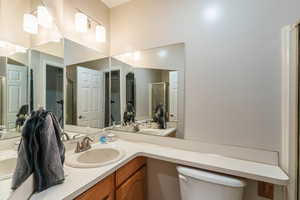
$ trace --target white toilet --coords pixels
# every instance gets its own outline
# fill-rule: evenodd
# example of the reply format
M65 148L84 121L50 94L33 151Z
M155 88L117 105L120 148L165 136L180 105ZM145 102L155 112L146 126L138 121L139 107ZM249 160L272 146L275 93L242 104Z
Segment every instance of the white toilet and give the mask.
M236 178L231 177L209 172L196 169L179 166L177 168L180 184L181 199L184 200L243 200L243 191L246 184L245 182Z

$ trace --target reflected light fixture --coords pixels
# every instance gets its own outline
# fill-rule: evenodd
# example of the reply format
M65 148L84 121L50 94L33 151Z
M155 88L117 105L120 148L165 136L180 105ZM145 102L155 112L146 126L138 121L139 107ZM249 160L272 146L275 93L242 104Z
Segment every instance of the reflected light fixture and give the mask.
M84 14L80 12L77 12L75 15L75 27L77 32L79 32L83 33L87 32L88 20L87 16Z
M106 30L104 26L100 25L96 25L96 31L95 29L96 37L96 41L99 42L103 43L106 42Z
M32 34L37 34L38 32L38 21L36 17L34 15L30 14L24 14L23 19L23 29L24 31L29 33Z
M212 22L217 20L220 16L220 10L219 6L215 5L211 5L211 6L206 7L204 11L204 19L209 22Z
M53 18L45 6L38 6L37 10L37 14L38 24L44 27L45 28L51 28L52 26Z
M166 50L161 50L158 52L158 56L161 57L166 57L168 53Z
M133 53L133 57L134 61L137 61L141 59L141 53L138 51L137 51Z
M4 41L0 41L0 48L5 48L7 45L8 44Z

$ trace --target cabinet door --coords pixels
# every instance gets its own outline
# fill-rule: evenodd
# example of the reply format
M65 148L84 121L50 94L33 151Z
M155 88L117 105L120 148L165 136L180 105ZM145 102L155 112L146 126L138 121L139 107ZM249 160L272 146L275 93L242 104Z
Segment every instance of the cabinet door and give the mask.
M117 189L116 194L116 200L146 200L146 168L145 166L138 171L124 183L122 184L120 188Z
M146 165L146 158L144 157L138 157L132 160L128 163L116 171L116 187L118 188L123 183L131 176L136 172L144 165Z
M77 200L114 200L115 182L114 184L115 175L111 175L100 182L98 183L87 191L82 194L76 198L74 199Z

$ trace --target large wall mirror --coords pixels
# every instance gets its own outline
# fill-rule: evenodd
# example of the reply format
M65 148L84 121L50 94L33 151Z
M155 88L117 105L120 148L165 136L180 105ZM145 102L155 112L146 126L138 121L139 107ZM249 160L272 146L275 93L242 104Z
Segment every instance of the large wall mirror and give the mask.
M78 126L82 127L101 128L107 127L109 124L109 85L110 81L109 66L109 58L98 51L87 47L65 38L64 43L66 73L66 111L65 109L66 117L66 125Z
M111 57L111 65L110 69L111 77L111 98L110 105L111 111L110 126L113 130L134 133L170 137L175 137L182 138L184 129L184 84L185 62L184 44L180 43L161 47L127 53Z
M63 53L63 41L59 30L55 23L55 20L51 14L51 10L40 0L24 0L21 4L15 0L7 1L1 0L1 11L2 19L11 19L0 21L2 28L0 35L0 129L0 139L7 139L21 136L21 132L25 121L33 110L42 108L53 111L63 126L63 109L64 92L63 75L64 64ZM38 9L42 9L47 15L49 21L45 20L35 25L29 22L28 19L37 18L38 13Z
M30 49L30 57L31 63L30 63L32 79L32 99L31 103L34 110L43 109L53 112L56 116L59 122L63 125L64 121L64 68L63 45L63 40L56 41L50 41L36 46Z
M12 44L8 42L1 41L2 45L0 47L0 100L1 104L0 109L0 139L6 139L20 136L20 132L25 120L28 115L30 102L30 91L28 86L30 85L30 70L28 62L28 51L26 48L16 45Z

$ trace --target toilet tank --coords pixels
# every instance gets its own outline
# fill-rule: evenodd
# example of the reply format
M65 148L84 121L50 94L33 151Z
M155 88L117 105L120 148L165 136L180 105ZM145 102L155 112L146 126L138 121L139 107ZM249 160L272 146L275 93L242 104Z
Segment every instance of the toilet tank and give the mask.
M177 168L179 179L180 185L181 199L184 200L243 200L243 191L246 184L245 182L236 178L228 176L196 169L179 166Z

